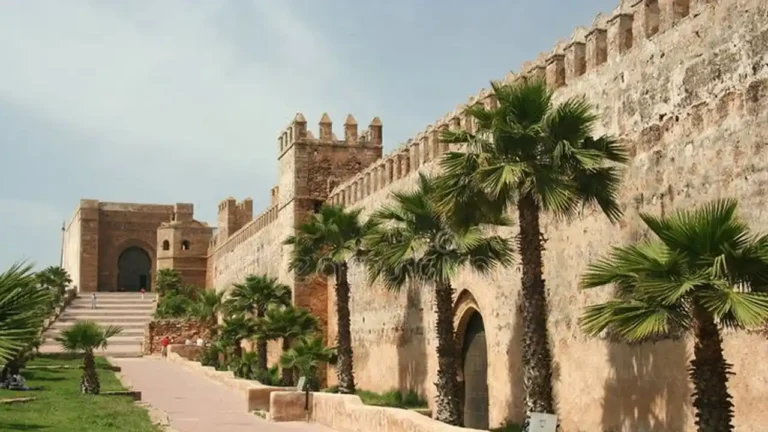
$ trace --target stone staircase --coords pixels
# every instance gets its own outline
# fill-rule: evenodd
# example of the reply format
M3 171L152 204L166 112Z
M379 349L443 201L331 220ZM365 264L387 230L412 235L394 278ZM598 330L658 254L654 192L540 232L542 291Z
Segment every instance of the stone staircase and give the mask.
M145 326L152 320L152 315L156 306L154 293L147 293L143 300L140 293L121 293L103 292L97 293L97 309L91 309L91 293L85 293L81 292L48 329L44 334L45 342L40 348L40 353L57 353L63 351L54 339L62 329L72 326L76 321L93 321L103 326L110 325L116 325L123 329L122 333L109 339L107 349L97 351L97 355L116 357L137 357L141 356Z

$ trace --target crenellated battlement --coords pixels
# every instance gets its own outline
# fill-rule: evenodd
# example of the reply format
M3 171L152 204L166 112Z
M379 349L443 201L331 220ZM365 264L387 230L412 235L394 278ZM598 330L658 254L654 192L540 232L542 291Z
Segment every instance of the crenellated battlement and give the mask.
M339 140L333 130L333 122L327 113L322 114L319 125L317 138L307 127L307 121L302 113L297 113L290 125L283 130L278 137L279 153L282 154L298 142L322 145L376 146L381 146L383 141L383 126L379 117L374 117L366 130L359 134L357 120L349 113L343 123L343 139Z
M217 247L227 245L222 253L232 250L249 238L269 225L277 219L278 213L278 209L276 204L272 204L268 209L249 221L225 238L218 235L213 236L209 243L208 253L211 255L216 251Z
M646 40L670 29L687 17L699 15L704 8L711 6L714 0L622 0L609 17L598 13L590 28L576 27L569 40L558 40L550 52L540 53L535 60L524 62L517 73L510 72L500 81L510 83L520 80L544 80L551 89L557 89L574 83L586 75L598 70L606 63L619 61ZM473 131L473 119L466 114L466 108L479 103L491 108L495 103L491 89L484 88L476 94L469 97L465 104L461 104L391 153L352 178L334 188L329 197L329 201L335 204L351 205L432 162L448 149L447 145L439 141L439 132L444 129L464 128Z

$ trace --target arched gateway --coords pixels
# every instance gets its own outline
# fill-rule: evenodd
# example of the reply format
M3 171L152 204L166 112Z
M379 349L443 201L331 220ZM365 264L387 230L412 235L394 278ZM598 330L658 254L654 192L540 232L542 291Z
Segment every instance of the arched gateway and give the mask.
M455 315L457 335L457 341L461 350L461 363L460 374L463 379L463 408L464 426L469 428L484 429L489 429L488 362L487 344L483 319L474 297L469 292L465 291L458 296L455 311Z
M139 247L133 246L124 250L120 255L118 259L118 290L123 291L138 291L143 288L149 291L151 287L151 276L152 262L149 254L143 249Z

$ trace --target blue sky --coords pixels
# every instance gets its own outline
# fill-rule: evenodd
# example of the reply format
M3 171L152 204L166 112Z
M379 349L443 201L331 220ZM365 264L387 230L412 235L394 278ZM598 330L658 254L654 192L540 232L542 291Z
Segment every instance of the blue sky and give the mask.
M197 219L215 223L217 202L230 195L239 199L252 196L256 214L266 207L270 188L276 183L276 136L298 110L314 125L327 110L339 135L345 114L352 113L363 128L377 114L383 121L386 153L496 79L552 47L559 38L569 38L575 26L589 26L598 12L611 12L618 0L394 0L381 2L341 0L114 1L4 0L0 23L0 175L0 270L23 257L42 265L58 264L61 222L70 218L81 197L112 201L157 203L194 202Z

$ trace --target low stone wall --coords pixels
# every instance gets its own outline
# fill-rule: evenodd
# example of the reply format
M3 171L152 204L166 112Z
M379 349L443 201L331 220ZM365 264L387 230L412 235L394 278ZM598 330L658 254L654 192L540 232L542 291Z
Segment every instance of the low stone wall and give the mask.
M173 353L187 360L196 362L200 361L204 348L204 347L195 345L173 344L174 345L169 345L168 350L169 353Z
M305 402L305 394L300 392L277 391L270 395L269 419L276 422L287 421L310 421L325 425L340 432L361 432L376 431L399 432L481 432L478 430L451 426L437 421L411 410L365 405L357 395L346 395L316 392L310 394L309 407L309 414L304 410Z
M184 344L187 339L196 342L197 338L202 338L205 342L209 342L211 337L211 333L210 329L206 328L198 322L191 320L156 320L149 322L145 330L142 348L143 354L147 355L155 353L160 353L162 349L162 339L167 336L169 339L170 344Z
M169 349L168 360L175 362L181 365L194 373L205 376L222 384L242 394L243 398L242 408L246 411L266 411L270 409L270 394L274 392L285 392L286 387L267 386L253 380L248 380L235 377L233 372L229 371L218 371L214 368L209 366L202 366L199 362L186 360L172 349Z

